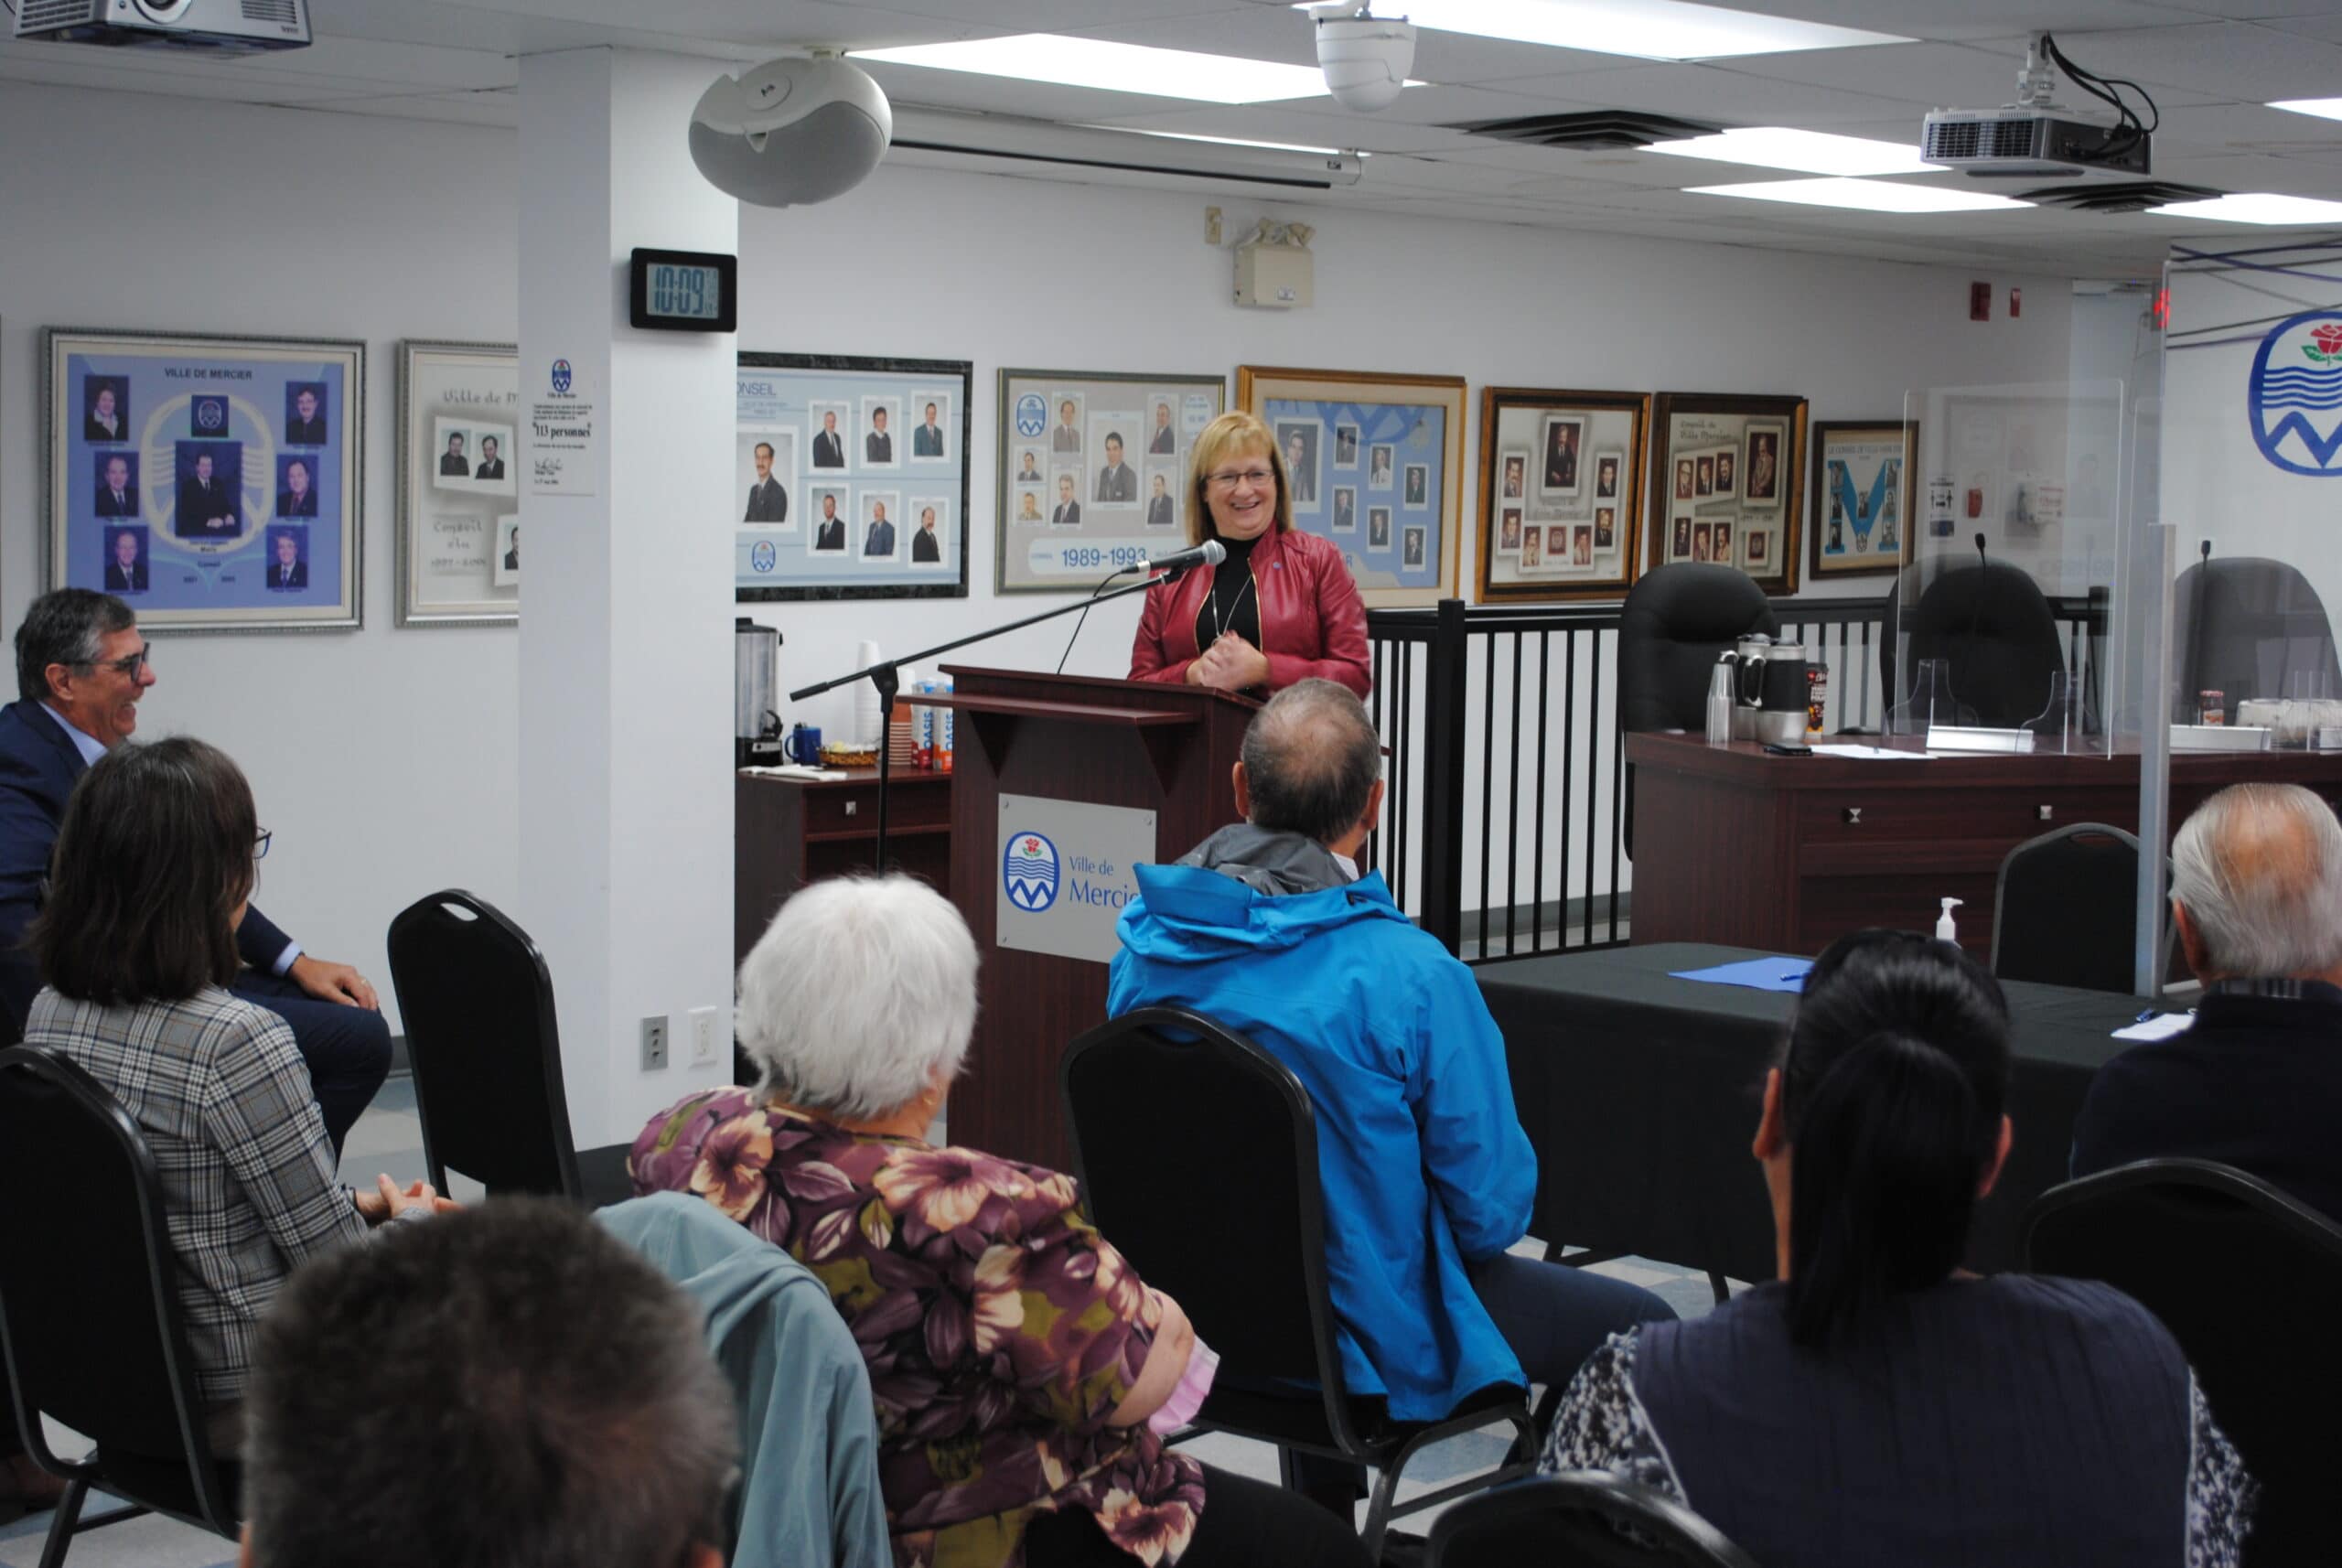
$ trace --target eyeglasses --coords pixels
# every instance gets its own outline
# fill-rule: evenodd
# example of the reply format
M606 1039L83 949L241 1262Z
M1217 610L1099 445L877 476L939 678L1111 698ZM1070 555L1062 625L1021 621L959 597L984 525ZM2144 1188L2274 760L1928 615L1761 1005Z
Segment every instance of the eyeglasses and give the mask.
M119 660L105 661L93 661L83 665L82 668L111 670L127 678L135 679L148 661L151 651L151 644L143 644L137 651Z
M264 829L259 831L256 836L253 857L256 861L266 856L273 836L273 831Z
M1256 467L1239 471L1226 470L1214 472L1207 476L1207 483L1213 488L1224 489L1235 488L1240 482L1258 488L1271 483L1274 477L1273 471L1267 467Z

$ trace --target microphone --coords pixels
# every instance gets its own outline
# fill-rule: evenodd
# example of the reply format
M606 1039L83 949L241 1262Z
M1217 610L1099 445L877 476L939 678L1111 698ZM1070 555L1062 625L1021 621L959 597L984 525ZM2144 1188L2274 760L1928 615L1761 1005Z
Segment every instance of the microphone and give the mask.
M1144 573L1166 572L1176 575L1196 565L1216 565L1227 558L1227 550L1219 539L1209 539L1199 545L1139 564L1123 568L1113 575Z
M1986 553L1986 536L1982 531L1979 531L1972 537L1980 557L1980 574L1977 589L1971 598L1971 612L1968 636L1971 644L1976 635L1978 622L1989 579L1989 563Z

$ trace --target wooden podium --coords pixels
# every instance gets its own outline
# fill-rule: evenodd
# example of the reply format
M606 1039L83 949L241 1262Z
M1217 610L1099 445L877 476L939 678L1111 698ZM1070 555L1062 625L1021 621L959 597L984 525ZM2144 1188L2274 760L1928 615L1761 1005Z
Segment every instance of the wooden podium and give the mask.
M1218 828L1238 821L1230 775L1257 703L1195 686L948 666L955 692L941 703L955 711L951 893L978 946L980 1009L967 1070L949 1093L949 1131L952 1143L1066 1171L1071 1163L1058 1079L1061 1053L1073 1037L1105 1020L1107 963L998 946L998 903L1004 881L1000 799L1003 793L1153 811L1156 823L1154 861L1173 862Z

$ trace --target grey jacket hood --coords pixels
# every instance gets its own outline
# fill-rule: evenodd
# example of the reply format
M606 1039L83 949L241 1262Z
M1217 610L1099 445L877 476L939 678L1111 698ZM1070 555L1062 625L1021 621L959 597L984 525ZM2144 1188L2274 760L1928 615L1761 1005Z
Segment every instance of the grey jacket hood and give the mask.
M1349 885L1353 879L1333 854L1319 843L1299 833L1262 829L1240 822L1216 832L1175 864L1215 871L1271 897L1313 892Z

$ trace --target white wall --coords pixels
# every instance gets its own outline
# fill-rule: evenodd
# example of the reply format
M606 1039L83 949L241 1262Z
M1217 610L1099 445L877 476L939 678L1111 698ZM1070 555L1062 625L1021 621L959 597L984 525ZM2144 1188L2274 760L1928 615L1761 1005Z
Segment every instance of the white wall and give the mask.
M392 629L394 345L402 336L510 340L517 325L517 233L508 208L516 143L507 131L10 85L0 98L0 148L74 147L73 156L0 158L0 614L11 628L39 585L38 327L109 325L362 338L369 345L364 631L294 637L171 638L160 647L147 732L199 732L241 757L277 839L262 892L264 908L317 950L385 975L380 940L390 916L415 896L451 883L517 907L518 711L562 693L519 691L513 630ZM2027 287L2022 322L1966 320L1968 271L1306 208L1316 229L1316 307L1285 315L1230 305L1230 256L1203 243L1203 206L1222 205L1233 231L1252 215L1298 205L891 168L845 198L812 209L742 212L743 349L963 358L975 361L971 596L963 600L755 607L785 633L784 687L844 669L865 636L894 655L1048 603L992 596L995 374L1002 365L1227 372L1238 363L1456 373L1470 381L1472 419L1484 384L1803 393L1816 419L1890 417L1910 386L2058 379L2068 362L2066 289L2045 277L1993 275ZM1137 613L1130 603L1092 615L1069 669L1120 674ZM1054 663L1066 632L1060 623L958 655L967 662ZM847 717L841 693L796 714L830 728Z

